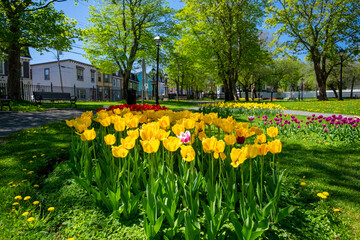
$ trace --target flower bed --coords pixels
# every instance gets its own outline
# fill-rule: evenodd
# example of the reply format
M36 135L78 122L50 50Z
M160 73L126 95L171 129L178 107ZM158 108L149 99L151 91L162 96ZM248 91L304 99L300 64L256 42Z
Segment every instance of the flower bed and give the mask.
M129 111L142 111L153 110L155 111L166 110L168 109L164 106L162 107L159 105L140 104L134 104L130 105L126 104L123 104L119 105L114 105L110 106L107 108L98 108L96 111L98 112L102 110L112 111L116 111L121 110L127 108L131 110Z
M334 140L352 142L360 141L360 119L353 117L344 117L341 115L334 115L327 117L320 115L316 116L315 114L306 118L306 120L298 120L294 115L280 114L276 115L275 118L271 119L266 115L260 116L257 118L262 120L265 128L269 126L278 126L281 130L281 134L288 136L292 136L296 135L298 136L302 136L300 133L307 135L314 134L323 139L328 139L334 141Z
M69 164L77 182L88 192L97 205L111 212L113 216L125 219L136 219L143 212L143 226L148 239L160 235L168 238L179 237L190 239L199 239L201 234L205 234L207 239L216 239L227 232L242 239L255 239L262 235L269 227L270 222L277 223L287 216L292 211L292 207L279 208L279 204L283 177L284 173L280 171L276 155L283 149L280 140L276 139L279 129L275 127L268 128L266 132L248 123L237 123L232 117L221 118L215 113L192 113L188 111L175 112L167 110L137 112L126 109L113 111L101 110L94 117L91 112L84 113L80 118L67 121L67 125L75 129Z
M219 114L219 116L223 117L227 117L236 114L252 115L267 114L269 115L274 114L281 113L285 108L279 105L270 103L248 103L228 102L223 102L219 103L215 103L203 104L200 107L200 111L206 113L214 112Z

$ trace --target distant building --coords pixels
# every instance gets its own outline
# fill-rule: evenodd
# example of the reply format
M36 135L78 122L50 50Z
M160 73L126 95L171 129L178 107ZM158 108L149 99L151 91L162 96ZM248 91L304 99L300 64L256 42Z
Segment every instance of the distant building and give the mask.
M50 90L56 92L62 92L60 91L68 92L77 96L79 100L92 100L96 99L96 94L95 90L97 86L97 82L96 79L99 74L94 66L74 60L70 59L63 60L50 62L35 64L31 64L32 78L32 82L35 86L35 90L40 91L46 87L50 87ZM58 67L60 62L60 68Z
M30 69L30 64L31 58L28 47L25 50L21 52L20 63L21 61L21 83L27 84L31 84ZM7 83L9 68L8 60L5 59L1 60L0 58L0 84L5 84Z

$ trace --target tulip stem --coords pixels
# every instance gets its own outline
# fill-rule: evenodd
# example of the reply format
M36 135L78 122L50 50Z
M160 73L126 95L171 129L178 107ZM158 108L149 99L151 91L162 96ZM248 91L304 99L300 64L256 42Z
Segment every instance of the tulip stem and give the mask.
M241 171L241 182L242 186L241 184L242 188L242 192L243 198L245 198L244 191L245 191L244 180L243 172L243 168L242 164L240 165Z
M262 156L261 159L261 168L260 183L261 181L260 186L261 189L260 190L260 209L262 205L263 189L263 166L264 156Z

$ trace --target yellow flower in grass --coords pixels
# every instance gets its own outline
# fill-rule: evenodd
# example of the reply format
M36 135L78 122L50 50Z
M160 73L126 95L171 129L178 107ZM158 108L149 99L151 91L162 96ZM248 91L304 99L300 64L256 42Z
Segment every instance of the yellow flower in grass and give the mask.
M48 210L50 212L55 210L55 208L53 207L49 207Z
M14 202L12 205L14 206L19 205L19 202Z
M38 184L34 184L33 186L34 188L38 188L40 186Z
M275 140L270 142L268 142L268 149L272 154L276 154L281 152L282 148L282 144L280 140L278 139Z
M129 151L123 146L122 145L115 147L113 145L112 149L112 153L114 157L119 158L125 158L128 154Z
M326 195L322 193L318 193L317 196L323 199L326 199L328 197Z
M31 197L29 196L28 196L24 197L24 199L25 201L31 199Z
M139 129L134 129L136 130L128 130L127 133L128 136L136 140L137 139L139 138Z
M35 220L34 217L31 217L26 220L29 222L31 222Z
M217 142L217 140L213 135L211 138L207 138L202 141L202 143L203 149L205 153L210 153L214 151L215 146Z
M183 160L189 162L193 161L195 158L195 152L192 146L190 145L181 145L181 147L179 148L181 148L180 152Z
M143 150L147 153L153 153L157 152L159 148L160 142L158 139L154 139L154 138L150 140L146 140L144 141L140 140L141 146L142 144Z
M162 141L163 140L169 137L170 133L170 131L165 131L164 129L160 129L156 132L155 136L157 139Z
M257 135L257 136L254 142L257 143L265 143L266 141L266 135L264 134L260 134L262 135Z
M165 139L164 138L163 143L164 147L169 151L172 152L176 151L181 145L182 143L180 139L181 138L175 137L169 137Z
M231 146L235 144L236 142L236 136L232 134L230 135L225 135L224 140L227 145Z
M106 144L107 145L111 145L115 144L116 140L116 138L114 134L107 134L104 138L104 140Z
M37 201L34 201L33 204L35 205L37 205L41 202Z
M184 125L180 124L175 124L172 128L173 133L177 136L178 136L182 133L180 132L185 132L185 128Z
M120 119L116 119L118 120L114 123L114 128L117 132L121 132L125 130L126 124L126 123L125 119L121 118Z
M327 197L330 195L328 194L330 193L326 192L321 193Z
M167 130L170 126L170 117L168 116L165 116L161 117L158 121L160 125L161 128L165 130Z
M242 150L244 149L233 148L231 151L230 156L232 161L231 164L234 168L236 168L246 160L246 153Z
M84 138L88 141L91 141L95 139L96 137L96 133L93 127L91 130L85 130L83 133Z
M26 212L25 212L21 215L24 216L26 216L30 213Z
M14 197L15 200L22 200L22 198L19 194L18 196Z
M136 142L135 139L129 136L128 135L125 139L121 139L121 143L123 147L129 150L133 148L134 148Z
M305 182L301 182L300 185L302 186L306 186L306 183Z
M34 171L29 171L28 174L30 175L34 173Z
M340 209L338 208L333 209L334 212L340 212Z
M267 130L267 134L268 136L273 138L277 136L278 134L278 128L274 127L269 127Z
M107 117L105 118L101 120L100 119L100 123L103 127L107 127L110 126L111 122L111 117Z

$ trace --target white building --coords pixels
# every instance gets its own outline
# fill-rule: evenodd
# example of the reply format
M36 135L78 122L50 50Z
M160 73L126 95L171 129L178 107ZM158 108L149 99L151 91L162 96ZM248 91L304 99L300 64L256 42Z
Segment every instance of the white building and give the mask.
M91 100L95 98L95 90L97 86L96 79L96 74L97 70L94 66L74 60L68 59L66 60L60 60L58 64L58 61L35 64L31 64L32 82L36 89L34 90L41 91L68 92L77 96L79 100Z

